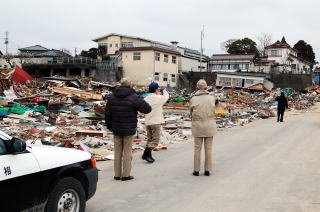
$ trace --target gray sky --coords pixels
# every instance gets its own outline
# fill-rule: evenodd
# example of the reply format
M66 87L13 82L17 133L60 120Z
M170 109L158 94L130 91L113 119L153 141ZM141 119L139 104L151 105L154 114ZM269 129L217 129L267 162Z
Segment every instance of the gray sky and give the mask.
M318 13L320 6L320 1L314 0L219 0L161 0L117 0L113 1L107 0L57 0L53 1L39 0L2 0L0 16L0 38L4 38L4 32L9 31L10 44L9 48L10 52L16 52L18 48L39 44L49 48L66 48L73 52L75 47L79 48L77 52L97 45L91 39L113 32L141 37L167 43L173 40L179 41L179 45L200 50L200 33L203 24L205 26L204 53L210 56L213 53L223 53L220 46L223 41L232 38L238 38L249 37L253 39L258 35L264 32L272 34L274 41L279 40L284 35L288 43L292 46L301 39L312 45L318 60L320 55L319 22L320 17ZM1 40L0 49L4 52L5 48L4 40Z

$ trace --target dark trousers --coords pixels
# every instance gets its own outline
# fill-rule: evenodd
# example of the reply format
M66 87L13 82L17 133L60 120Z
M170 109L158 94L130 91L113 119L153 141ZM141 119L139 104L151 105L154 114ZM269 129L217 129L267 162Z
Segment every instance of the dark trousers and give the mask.
M277 117L277 121L280 122L278 121L283 122L283 119L285 110L279 110L278 108Z

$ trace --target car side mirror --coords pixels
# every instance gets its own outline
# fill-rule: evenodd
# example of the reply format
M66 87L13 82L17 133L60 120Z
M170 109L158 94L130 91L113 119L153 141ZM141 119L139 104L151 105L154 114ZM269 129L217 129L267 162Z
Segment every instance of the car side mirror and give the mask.
M11 141L11 147L12 153L21 153L25 151L26 149L26 142L18 138L13 137Z

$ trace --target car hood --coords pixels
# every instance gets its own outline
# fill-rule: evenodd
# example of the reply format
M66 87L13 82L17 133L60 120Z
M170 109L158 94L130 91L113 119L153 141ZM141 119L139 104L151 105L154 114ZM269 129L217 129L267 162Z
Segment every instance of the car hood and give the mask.
M44 146L38 145L28 145L28 149L34 156L37 160L39 164L41 170L46 170L55 168L79 162L88 160L91 158L91 154L87 152L74 149L72 149L61 147Z

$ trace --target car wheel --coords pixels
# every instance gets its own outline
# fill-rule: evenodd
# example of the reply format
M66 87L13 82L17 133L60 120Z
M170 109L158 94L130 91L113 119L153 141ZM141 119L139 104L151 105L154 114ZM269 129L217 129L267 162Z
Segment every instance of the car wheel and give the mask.
M84 189L82 185L77 179L70 177L65 177L67 178L63 178L56 183L53 189L49 195L46 207L46 211L49 212L84 212L85 210L86 200L85 193Z

